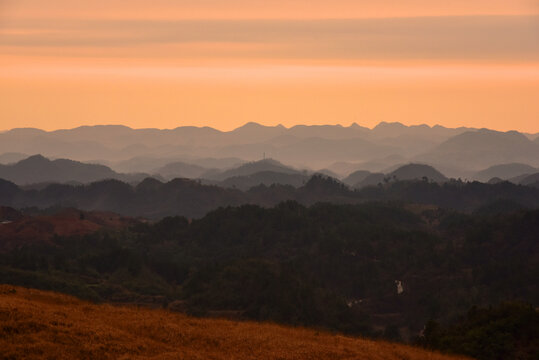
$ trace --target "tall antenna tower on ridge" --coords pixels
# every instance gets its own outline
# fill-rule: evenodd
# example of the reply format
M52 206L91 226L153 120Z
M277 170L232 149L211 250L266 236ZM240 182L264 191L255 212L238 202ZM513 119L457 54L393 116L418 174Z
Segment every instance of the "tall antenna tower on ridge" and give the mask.
M265 160L265 152L263 152L263 160Z

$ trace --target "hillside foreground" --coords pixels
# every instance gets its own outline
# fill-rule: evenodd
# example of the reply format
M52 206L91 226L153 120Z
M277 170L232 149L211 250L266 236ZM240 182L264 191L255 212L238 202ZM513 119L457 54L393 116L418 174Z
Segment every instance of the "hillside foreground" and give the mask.
M98 305L82 301L68 295L0 284L0 359L52 358L57 359L134 359L138 358L169 359L322 359L408 360L423 359L437 360L466 358L438 354L403 345L330 334L311 329L291 328L272 324L196 318L163 310L107 305Z

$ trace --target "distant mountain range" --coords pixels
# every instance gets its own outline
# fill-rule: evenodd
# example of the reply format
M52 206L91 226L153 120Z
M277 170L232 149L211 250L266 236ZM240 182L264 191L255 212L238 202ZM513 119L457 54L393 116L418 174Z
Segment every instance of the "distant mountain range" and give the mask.
M539 172L535 172L537 173L530 174L526 174L518 176L509 180L511 182L523 185L536 187L539 188Z
M407 180L426 180L441 183L447 181L448 178L431 166L422 164L406 164L386 174L377 172L373 173L363 170L359 170L351 174L342 180L346 184L352 187L361 188L367 186L377 185L379 183L386 183L390 181Z
M131 182L138 182L148 176L148 174L120 174L115 172L108 167L103 165L93 164L87 164L76 161L65 159L50 160L40 155L35 155L29 157L14 164L6 165L0 165L0 178L22 185L41 183L67 183L72 182L87 183L104 179L116 179Z
M185 156L177 157L162 157L140 156L120 161L98 160L93 160L92 163L100 163L108 166L118 172L125 173L142 172L155 174L156 173L162 173L177 177L185 177L185 175L177 174L176 166L181 166L182 163L188 165L193 165L201 167L206 171L210 169L226 169L238 166L246 161L239 158L193 158ZM165 166L171 166L166 170Z
M522 134L514 131L506 132L499 132L483 129L482 130L465 132L455 136L445 141L430 151L416 157L416 160L425 162L431 164L437 164L441 170L444 167L463 170L470 170L479 169L501 164L514 163L524 163L533 166L539 165L539 143L530 140Z
M26 154L21 153L7 152L9 153L4 153L0 155L0 164L10 164L15 163L28 157L30 157Z
M247 176L252 175L256 173L263 172L269 172L285 174L300 174L300 171L292 168L293 167L286 166L279 162L273 159L265 159L263 160L246 163L238 167L227 170L221 172L217 172L208 174L207 178L211 180L224 180L232 177Z
M291 186L297 188L305 184L311 176L318 173L331 178L353 188L360 188L402 180L425 180L431 182L443 183L450 179L430 165L414 163L392 166L384 172L373 172L365 170L358 170L345 177L340 177L330 170L325 169L316 171L291 167L273 159L264 159L259 161L247 162L234 167L222 169L214 168L212 169L193 164L181 162L172 162L158 168L150 174L144 173L117 173L105 165L90 164L64 159L49 160L41 155L34 155L13 164L0 165L0 178L34 189L40 189L51 183L75 184L86 184L101 180L114 179L136 184L151 176L160 181L179 179L195 179L204 185L214 185L226 188L237 188L245 191L260 185L270 186L274 184ZM508 181L518 184L536 186L537 169L528 165L515 163L499 165L485 169L476 173L473 178L485 182L495 182Z
M475 174L473 178L479 181L485 182L491 179L496 177L502 180L511 180L515 178L523 175L527 175L539 172L539 168L536 168L526 164L516 163L511 163L509 164L503 164L492 166L486 169L480 171ZM515 183L519 183L518 179Z
M166 172L165 177L179 176L202 177L201 169L164 167L171 163L183 163L209 169L228 169L246 162L256 161L265 158L272 158L300 169L327 169L344 177L357 170L387 173L389 168L409 163L422 163L435 167L449 177L473 178L475 173L494 165L513 163L520 163L539 168L539 145L538 134L524 134L516 132L500 132L484 129L461 128L451 129L440 126L408 126L398 123L382 123L371 129L354 124L350 126L330 125L313 126L299 125L289 128L282 126L265 126L251 122L231 131L226 132L206 127L180 127L168 130L150 129L133 129L118 125L86 126L73 129L47 132L42 130L29 128L15 129L0 133L0 163L7 164L21 160L29 154L39 154L52 159L65 158L85 162L100 163L119 173L155 173Z
M269 186L277 184L280 185L288 185L297 188L301 187L308 181L310 177L306 175L298 173L286 173L271 171L259 171L252 174L240 176L232 176L218 183L219 186L230 188L237 188L241 190L246 191L254 187L261 185Z
M371 171L363 170L358 170L350 174L341 181L349 186L355 186L360 183L373 173L369 172Z
M389 177L398 180L412 180L425 179L431 181L442 183L449 179L434 168L430 166L422 164L408 164L400 167L388 174Z
M180 178L199 178L208 173L211 174L212 170L193 164L177 161L179 162L173 162L154 170L154 173L158 174L162 176L167 179Z

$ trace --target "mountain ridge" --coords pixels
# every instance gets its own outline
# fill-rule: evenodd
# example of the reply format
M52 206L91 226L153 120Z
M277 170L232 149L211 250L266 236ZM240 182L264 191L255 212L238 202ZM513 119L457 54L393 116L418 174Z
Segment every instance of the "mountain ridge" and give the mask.
M485 129L481 129L477 131L467 131L450 138L439 145L430 152L417 156L414 160L432 164L436 164L451 167L460 167L464 169L471 170L475 168L485 168L496 165L505 163L518 162L527 163L533 166L539 165L539 143L535 143L522 134L515 131L501 132Z
M502 180L508 180L517 177L521 175L530 174L534 172L538 171L538 169L527 164L519 163L509 163L507 164L501 164L492 166L488 168L482 170L474 174L474 179L481 181L487 181L492 178L496 177Z
M88 164L73 160L67 159L60 159L50 160L42 155L36 154L12 164L4 165L0 165L0 178L12 181L20 185L24 185L42 183L62 183L73 182L88 183L105 179L119 179L129 181L140 180L148 175L146 174L134 174L130 175L117 173L105 165L97 164Z
M369 168L340 167L348 174L356 170L382 171L389 166L411 162L428 164L444 172L447 176L469 178L476 172L493 165L516 162L539 166L539 142L530 134L525 134L514 131L505 132L461 127L452 129L441 126L415 125L409 126L398 123L381 122L371 129L355 124L349 126L335 125L296 125L288 128L282 125L267 126L252 122L229 131L223 131L208 127L182 126L171 129L135 129L120 125L85 126L48 132L33 128L9 130L0 134L0 157L5 153L34 154L38 153L50 158L68 158L79 161L94 161L98 159L106 159L103 163L109 166L125 163L128 168L136 172L146 172L164 166L166 162L183 161L199 166L208 167L197 163L197 159L220 158L238 158L240 163L258 160L265 155L299 168L328 169L332 171L331 165L337 163L363 164ZM149 161L127 162L137 158L156 159L155 168ZM5 155L7 160L18 155Z

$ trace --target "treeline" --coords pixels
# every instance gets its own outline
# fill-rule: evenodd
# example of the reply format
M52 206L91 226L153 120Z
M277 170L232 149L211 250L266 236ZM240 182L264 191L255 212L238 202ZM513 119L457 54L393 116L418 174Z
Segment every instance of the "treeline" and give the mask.
M55 237L50 242L20 248L0 255L0 278L7 283L65 292L96 301L107 301L162 306L198 315L223 316L325 328L347 333L389 338L395 340L412 340L430 319L448 325L473 306L497 304L506 300L519 300L539 304L539 291L536 280L539 276L538 255L539 210L489 211L469 214L428 206L408 205L396 203L332 204L322 203L306 207L294 201L286 201L273 208L263 208L255 205L221 208L193 221L183 217L168 217L154 224L141 223L125 231L103 231L88 235L65 238Z
M86 185L51 184L42 188L22 188L10 182L0 179L0 205L18 208L32 207L45 208L53 206L72 207L87 210L103 210L131 216L141 216L154 219L177 215L192 218L199 218L220 207L254 204L266 207L270 207L287 200L293 200L305 205L310 205L318 202L347 203L353 204L369 201L400 201L435 205L465 211L472 211L494 204L502 211L525 207L532 208L539 207L539 188L517 185L507 182L492 184L474 182L450 181L442 184L426 181L391 181L387 179L379 184L354 191L335 179L316 174L301 187L297 188L287 185L256 186L246 191L202 184L194 180L177 179L164 183L150 177L135 186L116 180L105 180Z
M416 344L432 349L453 353L465 354L480 360L531 359L539 359L539 312L532 305L514 302L507 302L494 307L479 308L474 306L466 314L450 325L443 325L435 321L428 322L421 336L416 340Z

